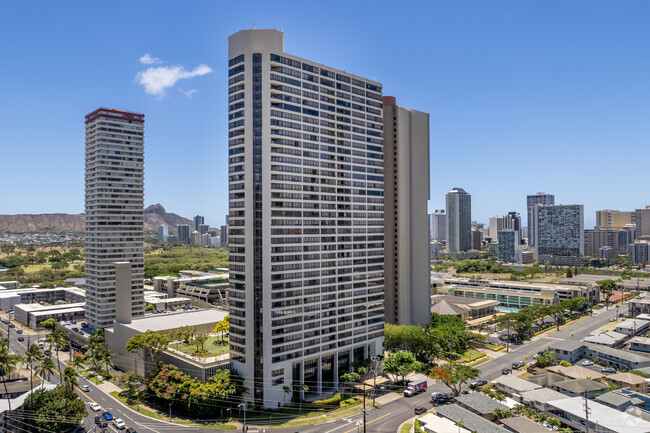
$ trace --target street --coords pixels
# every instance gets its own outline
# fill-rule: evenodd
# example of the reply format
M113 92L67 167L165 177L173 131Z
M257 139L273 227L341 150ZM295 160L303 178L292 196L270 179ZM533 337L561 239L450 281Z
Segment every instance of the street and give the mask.
M593 317L583 319L568 325L563 325L560 331L551 331L536 337L533 341L520 345L512 345L509 353L501 353L493 360L479 366L481 379L492 380L501 375L502 368L511 366L513 362L520 360L531 362L534 354L545 349L556 341L568 339L580 340L596 329L608 323L611 318L616 316L616 307L608 311L602 310L595 312ZM92 412L88 406L90 402L97 402L104 411L109 411L116 418L122 418L127 427L143 432L161 433L166 432L230 432L234 430L226 430L179 425L147 417L123 405L91 382L80 376L77 391L81 398L86 404L88 415L83 421L87 431L102 431L94 424L94 416L103 412ZM424 392L410 398L401 397L380 407L368 409L366 420L366 431L370 433L395 433L401 423L413 417L415 408L421 406L431 409L430 394L435 391L448 393L449 389L439 383L434 383ZM295 427L272 429L275 433L351 433L363 431L363 413L358 413L347 417L319 424ZM24 342L17 341L16 331L11 329L10 349L24 356L27 346L27 337ZM264 428L249 424L249 433L262 432ZM0 325L0 330L6 336L8 325ZM59 383L58 372L51 377L53 383ZM85 393L79 388L86 384L91 391ZM110 422L107 431L118 431ZM60 355L60 360L63 366L64 357ZM56 361L54 352L52 358Z

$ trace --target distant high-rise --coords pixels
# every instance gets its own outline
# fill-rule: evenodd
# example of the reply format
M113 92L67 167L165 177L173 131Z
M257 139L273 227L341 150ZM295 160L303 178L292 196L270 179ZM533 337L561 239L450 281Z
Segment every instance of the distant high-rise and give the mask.
M124 313L124 317L136 318L144 315L143 281L144 277L144 214L143 210L144 194L143 168L144 160L144 115L113 109L100 108L85 116L85 267L86 289L86 319L91 328L99 329L112 326L116 318L116 262L124 265L130 274L130 302L131 314ZM125 277L120 280L124 289Z
M427 204L429 197L429 114L411 109L398 106L394 97L383 97L384 161L384 225L385 259L384 269L385 303L385 320L390 323L405 325L422 325L430 323L431 313L429 242L429 224L427 210Z
M445 242L447 237L446 235L447 223L447 217L444 209L442 210L435 210L433 214L430 214L431 222L430 220L431 240L435 240L441 242Z
M534 206L535 212L535 218L536 233L535 246L538 263L565 264L577 264L582 262L580 258L584 253L584 214L583 205L538 205Z
M324 389L336 389L341 375L349 371L353 363L383 353L384 305L384 169L382 84L285 53L282 32L274 30L243 30L229 36L229 169L230 351L232 367L241 374L255 404L275 408L288 398L283 389L295 383L308 384L311 393L321 394Z
M528 246L535 246L535 238L536 228L534 215L534 209L536 205L555 205L555 197L551 194L547 194L543 192L539 192L534 195L527 195L527 209L528 241Z
M179 224L177 227L178 236L178 240L187 244L189 244L191 240L191 228L189 224Z
M634 212L630 211L621 211L608 209L596 211L596 227L603 228L620 228L633 223L634 217Z
M196 230L194 230L191 235L191 244L194 245L199 245L199 247L202 243L201 233Z
M158 227L158 242L164 243L163 242L168 242L168 230L170 228L166 225L162 225Z
M449 192L446 196L447 234L447 248L449 252L457 252L468 251L472 248L471 231L471 196L464 189L456 187Z
M498 231L498 253L497 255L499 260L508 263L516 263L517 261L518 252L520 248L519 231L512 229L504 229Z
M630 261L633 263L647 264L650 263L650 240L637 240L629 246Z
M634 219L633 223L636 223L636 230L635 235L637 240L642 236L650 236L650 204L643 209L636 209L634 215Z
M481 250L482 246L483 234L483 232L477 229L475 230L471 230L471 249L474 250Z
M204 216L203 216L198 215L193 218L194 227L193 230L199 231L200 225L204 224L205 223L205 219Z
M209 229L209 225L207 224L200 224L197 231L202 235L208 233Z
M220 229L220 240L221 244L226 245L228 244L228 225L222 225Z

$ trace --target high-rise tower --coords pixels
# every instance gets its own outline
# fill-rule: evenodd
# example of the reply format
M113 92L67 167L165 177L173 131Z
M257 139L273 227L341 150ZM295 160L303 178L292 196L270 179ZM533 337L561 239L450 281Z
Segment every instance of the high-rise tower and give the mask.
M408 108L397 106L395 97L384 96L384 127L385 223L384 227L385 243L385 316L387 322L404 325L423 325L431 322L431 312L429 245L429 220L427 212L427 205L429 198L429 114Z
M471 196L464 189L456 187L449 192L446 196L447 232L447 248L449 252L459 252L468 251L472 248L471 231Z
M85 148L85 266L86 290L86 319L91 327L97 329L111 326L116 318L116 297L115 262L126 262L130 263L131 285L120 284L120 288L130 289L131 318L144 316L143 281L144 275L143 244L144 236L143 232L144 216L143 212L144 188L143 175L144 145L144 115L113 109L100 108L85 116L86 131Z
M527 209L528 239L528 246L535 246L536 227L535 214L535 206L540 205L555 205L555 199L554 195L541 192L539 192L534 195L527 195Z
M383 340L384 246L382 103L382 84L284 53L282 32L274 30L242 30L229 37L229 153L230 349L233 367L241 373L255 403L274 408L286 398L282 387L297 382L307 384L314 393L336 388L340 375L349 370L352 363L381 353Z

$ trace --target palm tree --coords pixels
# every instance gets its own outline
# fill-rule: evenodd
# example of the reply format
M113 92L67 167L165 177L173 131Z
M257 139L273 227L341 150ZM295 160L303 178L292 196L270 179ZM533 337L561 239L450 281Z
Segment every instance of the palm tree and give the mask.
M72 367L66 367L62 376L63 381L69 386L71 391L75 388L74 387L78 384L78 374L76 370Z
M8 343L8 339L0 339L0 375L3 380L5 391L8 398L7 381L11 374L17 369L17 365L23 361L23 357L13 353L9 350ZM11 410L11 401L9 398L8 403L9 412Z
M78 372L80 372L85 369L86 359L85 360L82 356L76 355L75 355L72 361L71 366L75 368Z
M55 366L54 362L51 358L47 357L43 357L40 361L36 368L36 372L41 376L42 380L42 388L44 387L45 377L49 380L51 373L55 370Z
M283 386L283 390L285 394L285 399L286 401L286 396L292 393L292 391L290 387L288 386ZM284 401L283 402L284 404Z
M56 352L57 368L60 374L61 372L59 356L59 349L65 345L68 340L64 331L59 328L55 328L52 332L49 337L51 345L54 344Z
M31 344L28 348L26 352L25 357L26 361L30 364L30 386L33 390L33 372L34 368L33 365L34 361L39 361L43 357L43 353L37 344Z

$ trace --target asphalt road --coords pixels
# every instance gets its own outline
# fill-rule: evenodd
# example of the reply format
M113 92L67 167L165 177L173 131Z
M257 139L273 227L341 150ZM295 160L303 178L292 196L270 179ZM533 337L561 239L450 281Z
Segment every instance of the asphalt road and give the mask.
M569 325L562 326L560 331L538 337L532 341L524 344L511 346L511 350L497 358L480 366L480 378L491 380L499 376L503 367L510 367L513 362L520 360L532 361L534 354L546 348L557 340L571 339L580 340L608 322L611 318L616 316L616 307L608 311L600 310L594 316ZM146 432L160 433L167 432L199 432L226 433L236 431L177 425L147 417L121 404L81 376L79 386L87 385L91 391L85 392L77 388L79 396L85 403L96 402L104 409L112 413L114 417L123 419L127 427L136 429L139 433ZM431 409L430 396L432 391L449 392L444 385L438 383L430 385L427 391L410 398L403 397L377 408L368 408L366 418L366 433L395 433L400 424L414 416L414 408L421 406ZM362 412L348 417L320 424L278 429L271 429L274 433L363 433ZM10 350L24 355L28 339L22 342L16 341L17 335L13 328L11 332ZM94 416L102 412L92 412L88 407L88 417L84 419L84 425L89 432L102 432L94 423ZM264 427L249 425L249 433L264 432ZM0 324L0 331L6 335L8 325ZM110 423L106 433L118 432ZM55 373L50 380L57 383L59 378Z

